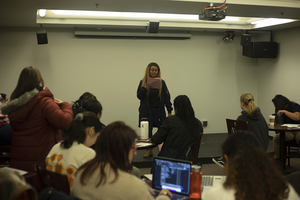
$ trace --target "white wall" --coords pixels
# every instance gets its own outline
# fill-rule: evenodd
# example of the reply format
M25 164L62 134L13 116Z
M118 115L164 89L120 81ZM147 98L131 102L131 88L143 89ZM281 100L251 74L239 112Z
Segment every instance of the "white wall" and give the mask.
M281 94L293 101L300 103L300 66L299 62L300 52L300 41L299 37L300 33L300 28L280 31L275 32L275 41L279 43L279 54L277 59L259 59L258 64L258 74L259 86L258 91L259 101L259 105L262 109L264 115L267 120L268 115L275 112L273 104L271 100L277 94Z
M139 100L136 96L136 92L139 81L143 78L146 66L150 62L155 61L160 65L162 72L162 77L166 82L171 94L172 102L177 95L184 94L189 96L195 110L196 115L200 120L204 119L208 120L208 126L204 131L208 133L220 133L227 132L225 118L236 118L240 114L239 99L240 93L251 91L255 97L259 96L258 81L262 82L263 76L257 77L257 59L253 59L242 56L242 48L240 44L240 38L238 34L233 42L225 42L221 39L226 33L207 33L203 32L196 34L189 40L153 40L111 39L83 39L75 38L73 30L69 29L47 29L49 45L37 45L36 38L36 29L1 29L0 34L0 82L1 86L0 91L10 95L15 86L20 72L24 67L32 65L40 69L46 85L53 93L55 97L68 102L76 100L83 92L88 91L97 96L104 108L102 122L106 124L116 120L122 120L137 130ZM260 63L260 72L263 65Z

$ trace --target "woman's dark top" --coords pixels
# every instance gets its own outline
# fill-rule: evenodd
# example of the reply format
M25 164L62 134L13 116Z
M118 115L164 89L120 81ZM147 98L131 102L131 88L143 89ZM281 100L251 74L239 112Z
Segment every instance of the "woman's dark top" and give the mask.
M202 123L196 118L198 126L192 131L185 125L179 116L174 115L168 117L163 123L158 130L152 137L152 142L158 144L164 143L160 153L158 155L160 156L177 159L181 159L186 160L186 154L189 148L193 146L195 142L197 135L203 131Z

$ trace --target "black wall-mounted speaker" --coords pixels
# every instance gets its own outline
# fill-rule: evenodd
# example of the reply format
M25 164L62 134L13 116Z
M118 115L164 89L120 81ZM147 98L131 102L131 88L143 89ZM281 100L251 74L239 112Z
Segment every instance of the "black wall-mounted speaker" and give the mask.
M251 35L249 34L242 34L241 37L241 45L244 46L250 46L251 44Z
M160 22L149 22L148 29L147 27L148 33L158 33L159 23Z
M48 44L47 33L37 33L37 41L39 45L42 44Z
M243 46L243 55L252 58L277 58L278 44L277 42L250 42L252 43L248 46Z

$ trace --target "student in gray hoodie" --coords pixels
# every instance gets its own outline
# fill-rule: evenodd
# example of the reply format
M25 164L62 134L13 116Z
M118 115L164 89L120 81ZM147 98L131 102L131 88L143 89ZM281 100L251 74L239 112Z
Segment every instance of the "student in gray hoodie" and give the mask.
M269 139L268 126L260 110L255 103L253 95L250 93L243 93L240 97L240 105L242 110L241 115L236 119L242 121L247 121L249 125L250 130L256 137L260 142L262 146L266 151L269 143Z

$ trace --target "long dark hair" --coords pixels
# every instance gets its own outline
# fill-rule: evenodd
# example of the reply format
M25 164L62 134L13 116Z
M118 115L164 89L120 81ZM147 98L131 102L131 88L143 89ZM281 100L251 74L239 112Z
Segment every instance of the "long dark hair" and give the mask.
M137 136L136 132L131 128L121 121L111 123L102 130L100 135L97 139L95 148L96 154L95 158L89 161L80 167L76 172L82 171L80 178L80 184L85 185L88 179L91 177L95 170L99 170L100 174L99 181L96 186L97 187L102 184L106 184L107 176L104 169L108 163L113 171L115 175L115 179L111 183L115 182L119 175L117 170L121 170L127 172L131 165L128 156Z
M223 154L227 155L229 162L227 165L227 178L223 186L228 189L235 189L235 200L258 200L262 199L267 200L282 200L288 197L289 190L287 184L282 175L276 167L274 162L266 153L259 142L252 133L245 131L237 131L228 137L222 146Z
M190 130L194 130L199 126L195 117L194 109L193 108L191 103L189 99L186 95L178 95L174 100L174 108L177 116L179 116L183 122Z
M291 101L286 97L282 95L278 94L272 99L272 101L275 107L275 113L277 113L279 109L280 110L287 110L288 106L289 108L293 102Z
M86 134L85 129L89 127L94 127L95 129L95 133L99 133L100 132L102 128L102 124L100 122L98 118L94 113L87 111L83 113L82 119L79 117L73 119L70 123L68 127L66 132L66 136L61 144L61 147L67 149L71 147L74 141L76 141L80 144L84 142L86 138Z
M13 100L19 97L26 92L30 91L36 88L37 89L40 91L43 90L44 86L44 82L40 72L37 68L30 66L28 67L27 67L22 70L20 75L18 81L16 88L14 90L11 95L10 100Z

